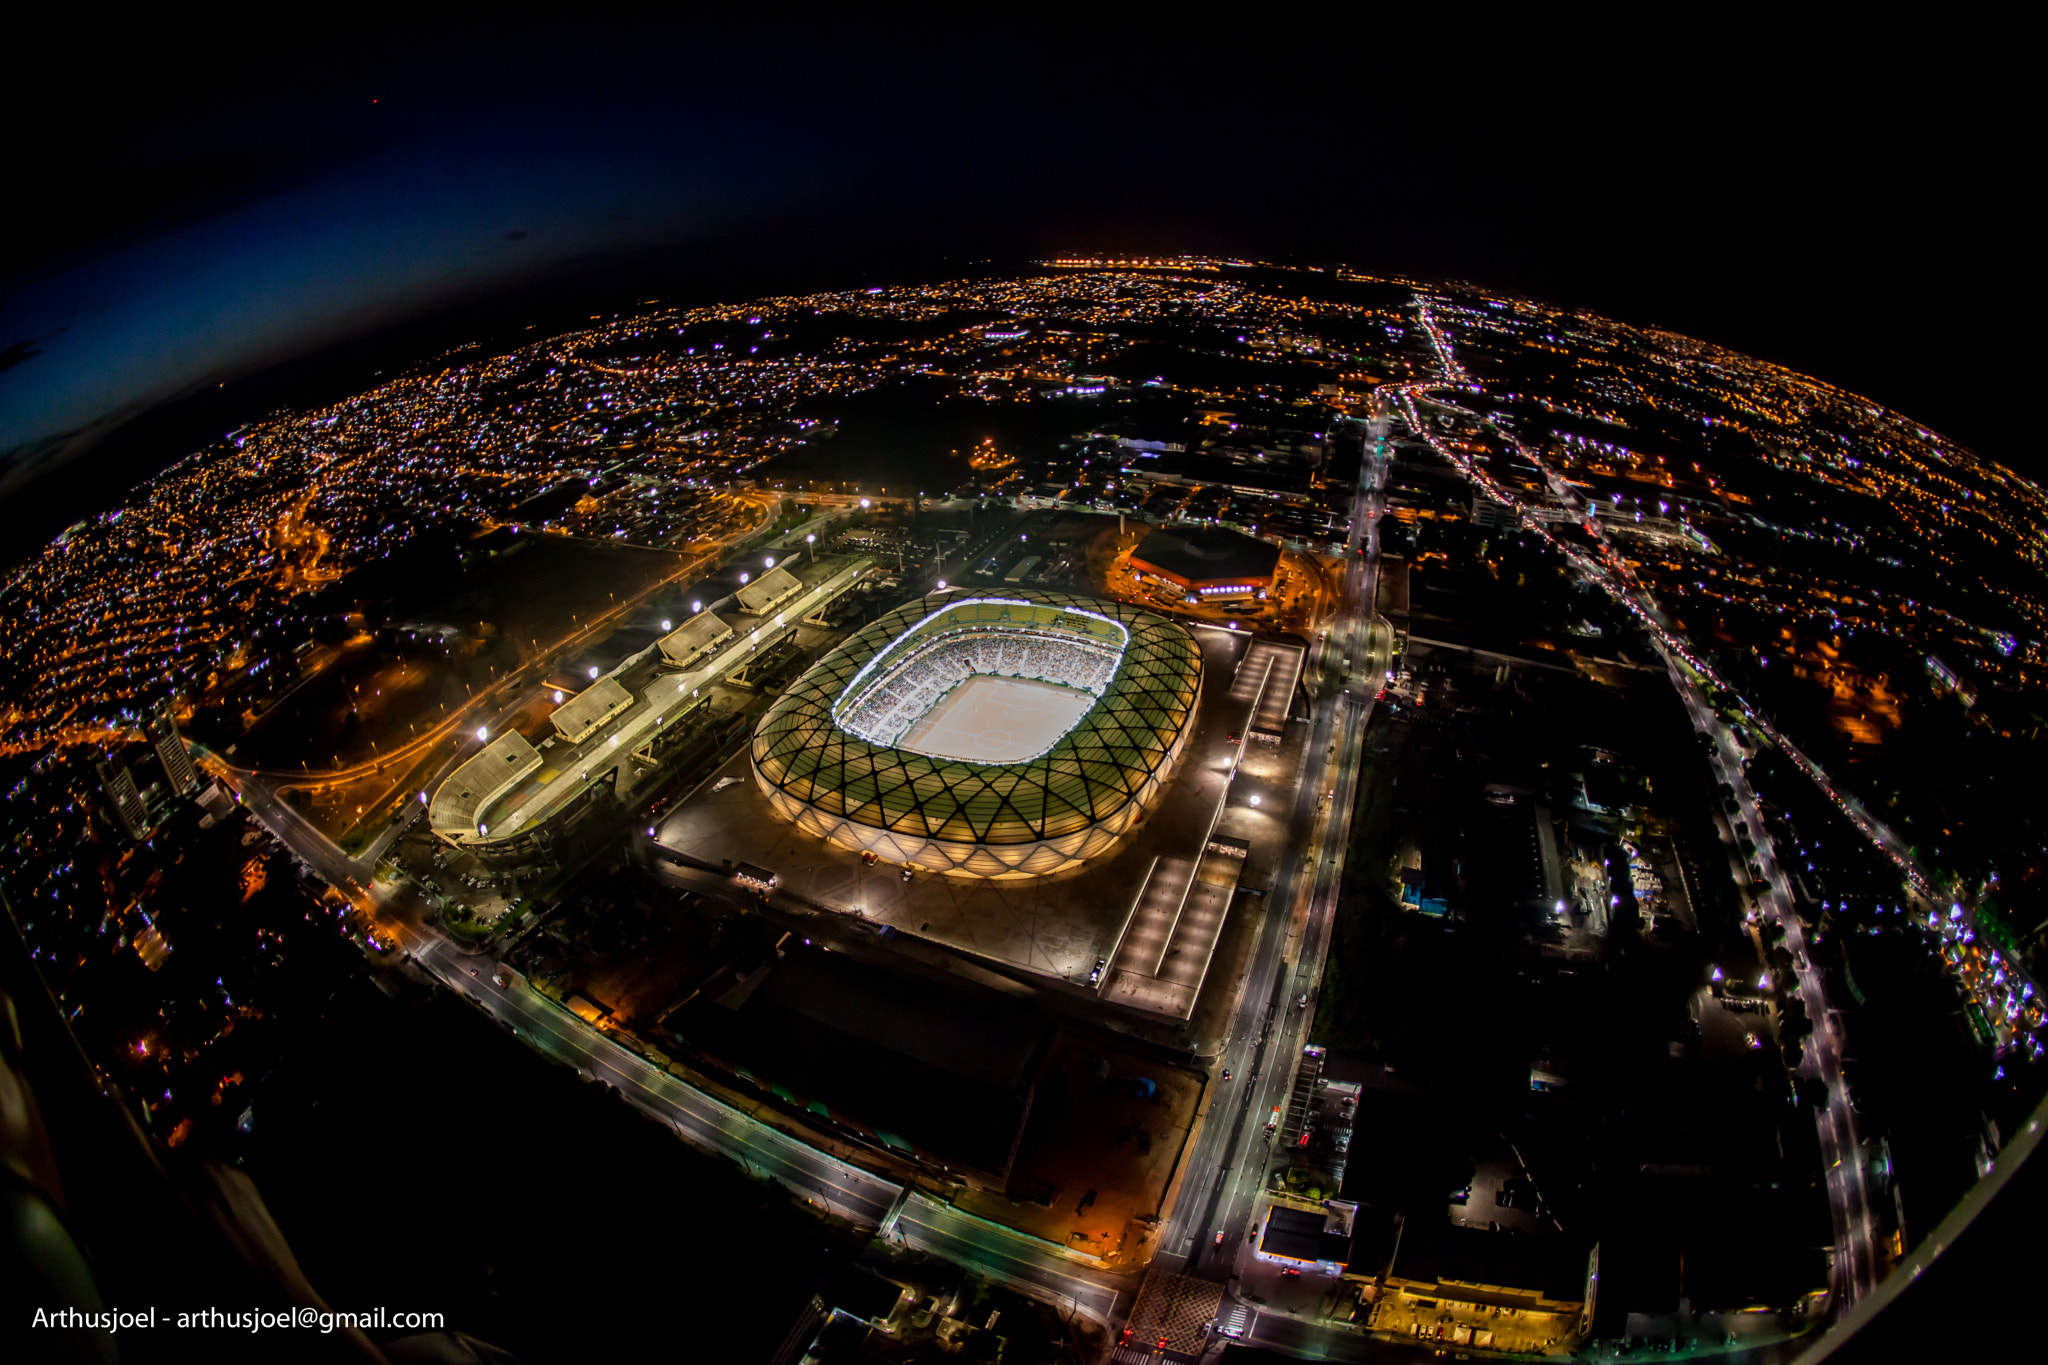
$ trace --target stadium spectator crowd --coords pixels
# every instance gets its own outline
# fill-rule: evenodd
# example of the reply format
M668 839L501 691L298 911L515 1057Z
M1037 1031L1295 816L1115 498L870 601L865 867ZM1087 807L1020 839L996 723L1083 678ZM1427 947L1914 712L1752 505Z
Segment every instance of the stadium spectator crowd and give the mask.
M908 730L953 688L975 675L1016 677L1080 689L1101 697L1114 673L1121 651L1020 630L995 632L967 632L944 636L917 652L855 698L838 716L842 727L873 744L894 747Z

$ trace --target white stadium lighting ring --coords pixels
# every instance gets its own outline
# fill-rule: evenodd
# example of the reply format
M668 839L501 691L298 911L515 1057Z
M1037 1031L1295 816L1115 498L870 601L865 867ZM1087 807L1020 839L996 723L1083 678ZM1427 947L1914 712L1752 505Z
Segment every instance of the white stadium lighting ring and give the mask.
M1047 591L1018 591L998 597L921 597L857 631L790 686L764 715L751 744L752 767L773 808L807 832L846 848L962 878L1036 877L1067 870L1111 851L1156 799L1189 740L1202 671L1201 650L1183 626L1132 606Z

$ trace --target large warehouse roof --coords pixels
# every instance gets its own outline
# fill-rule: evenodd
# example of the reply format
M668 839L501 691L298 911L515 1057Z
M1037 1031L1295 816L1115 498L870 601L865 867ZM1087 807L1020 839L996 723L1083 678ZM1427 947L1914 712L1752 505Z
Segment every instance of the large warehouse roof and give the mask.
M1132 562L1178 579L1187 585L1214 582L1265 582L1271 579L1280 558L1280 548L1268 542L1223 528L1176 527L1153 529L1132 553Z

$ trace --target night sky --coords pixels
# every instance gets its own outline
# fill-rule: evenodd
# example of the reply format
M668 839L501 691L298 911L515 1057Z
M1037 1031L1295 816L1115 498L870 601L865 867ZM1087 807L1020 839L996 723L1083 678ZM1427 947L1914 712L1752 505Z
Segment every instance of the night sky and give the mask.
M684 301L945 273L1063 251L1215 251L1478 282L1718 341L1852 388L2031 474L2048 467L2022 423L2024 324L2038 292L2029 201L2037 152L2010 41L1989 30L1852 35L1786 29L1483 30L1476 21L1427 32L1364 23L1243 32L1248 13L1211 31L1090 25L1085 12L1012 29L793 25L785 30L644 26L294 34L291 47L179 30L76 34L19 58L0 306L0 516L37 537L272 403L366 388L375 369L496 325L569 319L659 293Z

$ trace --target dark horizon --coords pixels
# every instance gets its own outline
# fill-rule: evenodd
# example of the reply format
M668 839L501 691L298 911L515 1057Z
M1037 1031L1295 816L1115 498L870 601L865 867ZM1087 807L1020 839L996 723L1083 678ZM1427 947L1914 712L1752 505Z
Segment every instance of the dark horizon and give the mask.
M2022 251L2000 84L1923 50L1904 93L1877 74L1899 52L1851 52L1774 36L1772 58L1749 57L1751 34L1725 34L1615 66L1517 35L1479 40L1336 27L1224 46L1124 30L1068 41L974 27L875 34L841 25L794 34L645 24L578 40L435 34L404 44L344 39L310 60L209 40L103 55L91 102L50 72L35 100L53 130L24 147L35 217L14 223L0 300L0 495L19 541L40 543L99 499L272 407L432 353L464 335L658 295L694 302L1027 260L1064 251L1197 252L1348 264L1368 273L1471 282L1725 345L1870 398L2030 476L2041 472L2014 402L2017 357L2001 346ZM96 449L53 476L37 465Z

